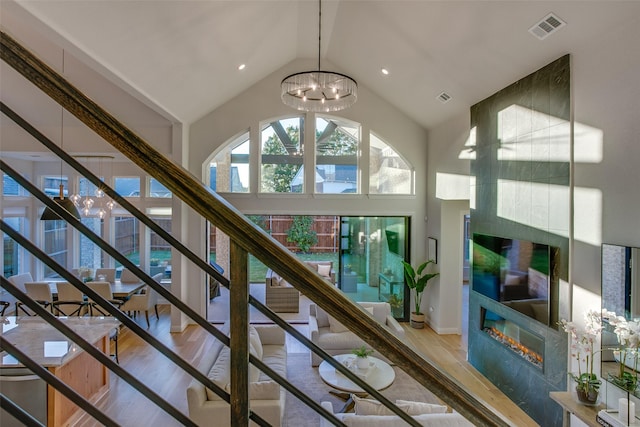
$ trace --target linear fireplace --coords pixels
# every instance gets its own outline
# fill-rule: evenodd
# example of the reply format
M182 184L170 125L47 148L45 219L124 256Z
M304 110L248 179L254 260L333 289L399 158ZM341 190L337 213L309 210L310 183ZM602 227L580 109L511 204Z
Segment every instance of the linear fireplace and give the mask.
M532 333L522 328L515 323L502 317L495 313L482 307L481 312L482 318L481 329L493 339L500 343L529 363L542 370L544 365L544 340Z

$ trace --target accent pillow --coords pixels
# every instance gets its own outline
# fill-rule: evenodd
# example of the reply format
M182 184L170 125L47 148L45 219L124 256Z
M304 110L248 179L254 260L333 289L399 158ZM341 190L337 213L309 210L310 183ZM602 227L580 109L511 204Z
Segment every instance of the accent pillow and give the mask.
M253 348L255 352L254 354L257 358L262 359L263 353L263 347L261 342L260 337L257 331L253 325L249 325L249 339L250 347L254 347Z
M354 394L351 394L355 404L354 410L356 415L394 415L394 413L380 402L376 400L372 399L361 398Z
M329 326L330 332L334 333L338 333L347 332L350 330L332 316L328 314L327 314L329 321Z
M374 307L363 307L365 311L369 313L373 318L374 316Z
M421 402L409 401L397 399L396 404L399 408L408 413L408 415L414 416L418 415L436 413L445 413L447 410L447 406L437 404L433 404Z
M317 270L319 274L321 276L329 278L331 274L331 265L329 264L319 264Z

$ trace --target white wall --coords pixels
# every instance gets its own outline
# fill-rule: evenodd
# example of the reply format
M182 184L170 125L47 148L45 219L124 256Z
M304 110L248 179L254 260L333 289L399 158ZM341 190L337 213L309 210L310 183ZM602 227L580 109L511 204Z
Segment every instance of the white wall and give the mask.
M609 48L624 40L640 40L640 16L634 25L616 28L594 40L585 40L580 46L569 52L572 56L572 91L575 128L573 179L575 211L572 223L575 237L572 242L573 251L570 263L570 279L573 286L561 295L561 304L573 309L573 318L578 322L582 321L584 309L600 307L600 246L602 242L631 246L640 246L640 228L638 222L640 211L640 187L638 183L638 164L640 160L640 84L637 77L640 73L640 55ZM457 158L468 130L469 116L465 114L431 129L429 135L429 201L427 233L434 236L446 223L439 211L440 200L435 198L435 177L437 172L468 173L468 162ZM611 72L610 64L623 61L629 71L621 75Z
M421 262L425 256L426 229L424 219L428 202L426 190L428 182L424 160L427 156L427 133L423 128L399 112L392 106L364 87L359 85L358 102L351 108L331 115L345 118L362 124L362 139L368 141L369 133L373 132L392 146L415 166L416 196L355 195L351 194L338 196L324 195L288 195L284 197L275 195L239 194L225 194L224 197L243 213L362 215L405 215L411 217L412 241L411 253L413 263ZM280 82L283 77L297 70L303 69L310 64L304 61L294 61L261 81L231 101L202 118L190 127L189 138L190 149L188 167L192 173L201 176L206 162L217 149L231 138L251 128L251 137L257 137L259 122L299 113L281 103L280 96ZM306 123L313 123L313 115L307 115ZM191 215L189 222L198 221L197 217ZM252 178L252 183L258 182Z

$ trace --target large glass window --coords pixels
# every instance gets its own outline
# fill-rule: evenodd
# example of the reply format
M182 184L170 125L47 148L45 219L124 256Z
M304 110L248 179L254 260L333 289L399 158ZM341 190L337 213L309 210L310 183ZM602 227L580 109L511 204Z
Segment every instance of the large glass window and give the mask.
M327 194L358 193L358 167L357 156L360 139L360 127L345 121L333 118L318 116L316 120L316 155L315 192Z
M140 197L140 177L114 177L114 190L122 196L127 197Z
M408 163L391 147L372 133L370 136L370 169L369 173L370 179L370 186L369 190L370 194L412 194L413 184L413 175L412 170Z
M48 220L42 222L44 229L43 237L44 245L44 252L55 261L64 267L67 267L68 240L67 233L67 229L68 225L66 221L60 220ZM44 278L50 278L59 277L59 274L46 265L44 265Z
M163 278L167 279L171 277L171 246L167 241L154 231L150 229L149 236L149 251L150 255L149 264L150 265L149 274L153 276L159 273L163 273ZM159 227L171 234L171 228L172 222L170 217L166 217L150 216Z
M304 180L302 168L304 143L303 139L304 131L303 127L304 121L302 117L296 117L271 122L264 125L261 131L261 175L260 192L267 193L300 193L304 191Z
M6 174L3 174L3 196L26 196L27 194L26 190L16 182L13 178Z
M219 192L245 193L249 192L249 183L250 171L249 166L250 144L249 132L245 132L224 148L218 153L210 164L210 186L214 191Z
M113 243L114 248L133 263L139 266L140 258L140 225L138 220L131 216L120 216L114 218L114 224L115 240ZM116 261L116 268L121 271L122 264Z
M6 277L21 273L21 265L24 259L23 250L21 246L7 235L3 233L3 237L4 275ZM23 217L6 217L2 219L12 228L24 236L26 234L24 225L27 219Z
M170 190L164 186L164 185L154 178L149 178L149 196L151 197L168 198L172 196L172 194Z

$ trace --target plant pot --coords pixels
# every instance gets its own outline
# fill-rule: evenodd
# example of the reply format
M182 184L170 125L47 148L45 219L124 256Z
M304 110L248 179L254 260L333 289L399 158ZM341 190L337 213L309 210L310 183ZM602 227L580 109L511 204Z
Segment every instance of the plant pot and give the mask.
M576 387L575 391L576 395L576 399L580 404L588 406L597 406L599 402L599 390L590 387L586 390L577 386Z
M369 366L369 361L367 357L357 357L356 364L357 368L361 370L366 370Z
M410 316L410 326L416 329L423 329L424 327L425 315L421 313L412 312Z

